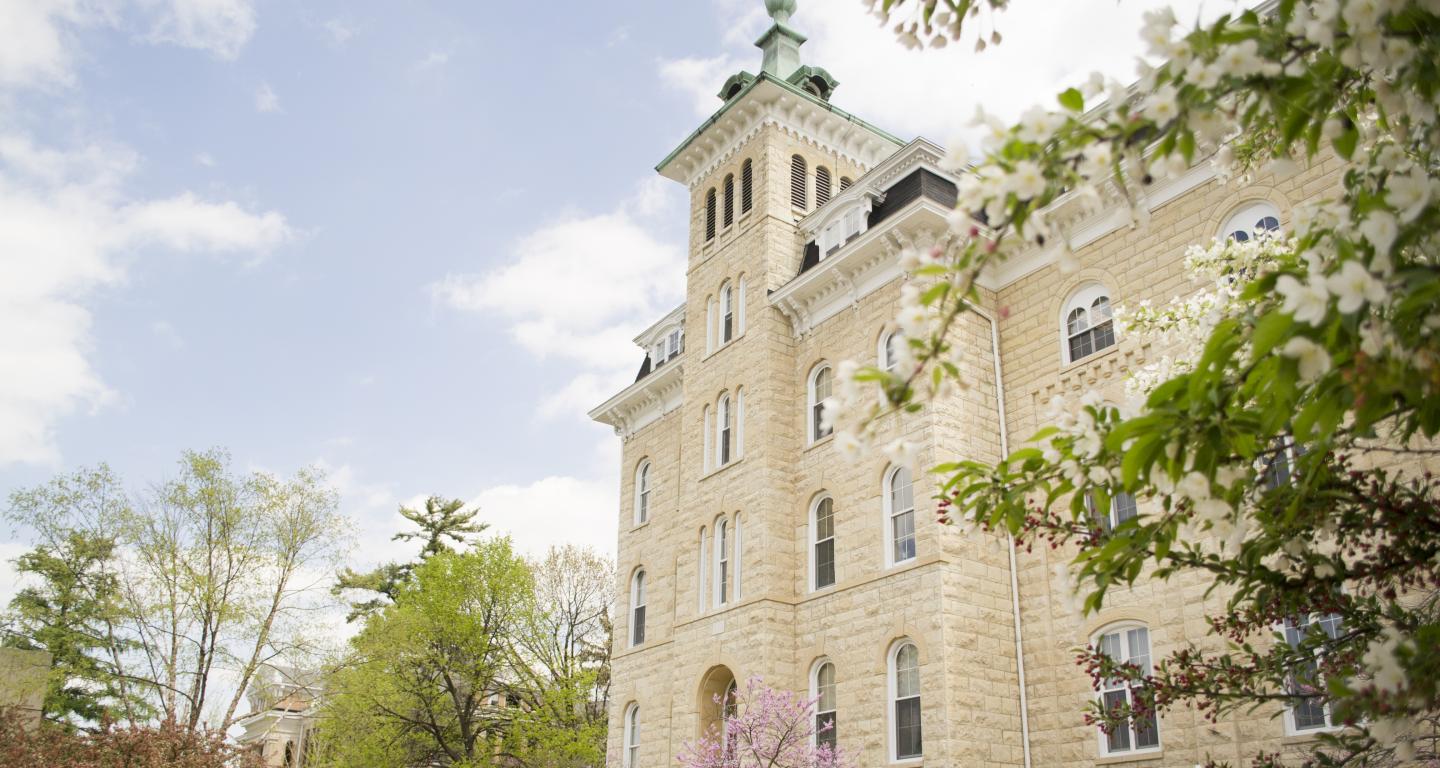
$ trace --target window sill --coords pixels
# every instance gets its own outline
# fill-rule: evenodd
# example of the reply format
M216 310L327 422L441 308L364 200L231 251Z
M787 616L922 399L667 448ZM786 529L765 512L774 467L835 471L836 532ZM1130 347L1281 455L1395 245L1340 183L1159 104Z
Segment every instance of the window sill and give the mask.
M1069 373L1074 370L1080 369L1118 353L1120 346L1119 341L1103 350L1091 354L1076 361L1064 362L1061 367L1059 373L1062 375Z
M701 481L707 480L736 465L743 461L743 456L733 459L727 463L711 470L700 478Z
M812 441L805 447L804 451L810 451L833 441L834 437L834 432L833 432Z
M1150 750L1140 751L1111 755L1102 755L1096 759L1095 765L1112 765L1158 759L1163 758L1163 749L1158 748Z
M1317 741L1324 735L1340 733L1347 729L1344 725L1309 729L1302 731L1287 731L1282 738L1282 743L1288 745L1306 744Z
M885 565L885 571L888 572L905 570L918 564L921 561L918 555L899 562L887 562Z
M924 765L924 757L914 757L916 758L892 759L886 764L895 768L915 768Z
M647 519L646 521L636 524L632 525L630 532L635 532L650 525L651 520Z
M744 338L745 333L742 331L733 336L730 340L720 344L710 351L702 358L702 362L707 361L724 350L730 347L739 341Z

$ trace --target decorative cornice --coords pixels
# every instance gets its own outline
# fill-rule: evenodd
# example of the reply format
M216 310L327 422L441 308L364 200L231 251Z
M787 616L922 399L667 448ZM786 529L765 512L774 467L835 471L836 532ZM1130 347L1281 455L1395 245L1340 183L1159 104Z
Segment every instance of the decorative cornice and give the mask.
M649 352L653 346L657 343L674 328L684 328L684 317L686 305L682 303L651 326L632 339L640 348Z
M587 414L591 419L612 426L617 434L627 440L638 431L679 407L682 401L683 389L683 353L681 358L667 364L623 390Z

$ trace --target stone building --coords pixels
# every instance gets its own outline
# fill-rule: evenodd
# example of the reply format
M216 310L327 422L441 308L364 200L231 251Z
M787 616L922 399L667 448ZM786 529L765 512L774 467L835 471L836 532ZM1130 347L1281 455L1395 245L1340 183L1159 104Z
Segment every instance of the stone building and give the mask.
M317 673L286 667L264 665L257 673L256 678L247 692L247 699L252 711L235 722L242 731L236 739L242 748L256 756L266 768L305 768L314 749L316 706L321 690Z
M1125 691L1097 692L1074 662L1074 649L1094 642L1137 661L1207 637L1205 616L1222 608L1201 582L1149 583L1111 594L1103 614L1079 620L1052 594L1051 565L1066 553L1014 551L1003 537L962 535L934 523L932 477L873 455L851 463L817 421L817 405L834 385L838 360L889 365L905 247L925 248L945 234L957 178L940 167L943 149L922 138L904 141L832 104L838 81L800 58L803 36L788 24L794 0L767 0L775 23L756 44L764 51L760 74L741 72L722 84L720 109L659 164L657 171L691 190L686 302L635 339L646 354L637 381L590 413L624 439L618 553L620 572L609 752L612 767L660 768L721 717L713 697L757 674L768 684L815 695L837 741L864 766L1085 766L1107 764L1183 766L1302 744L1329 727L1327 712L1274 709L1212 725L1183 709L1107 737L1081 720L1085 702ZM1014 258L982 280L983 309L959 327L969 387L916 413L881 423L881 442L903 436L921 447L916 468L961 458L993 461L1040 427L1051 398L1096 389L1119 401L1125 375L1157 351L1112 329L1110 306L1148 299L1159 303L1198 287L1183 270L1187 245L1286 225L1294 203L1339 187L1333 160L1243 186L1221 184L1207 163L1153 186L1146 200L1151 224L1137 229L1121 205L1084 217L1073 230L1081 270L1066 275L1041 251ZM1136 514L1135 502L1122 498L1110 512L1112 521Z

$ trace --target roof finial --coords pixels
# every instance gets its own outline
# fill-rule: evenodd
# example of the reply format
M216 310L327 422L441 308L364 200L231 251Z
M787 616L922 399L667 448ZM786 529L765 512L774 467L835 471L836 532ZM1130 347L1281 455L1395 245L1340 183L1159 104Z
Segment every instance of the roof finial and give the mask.
M778 23L786 23L796 10L796 0L766 0L766 8L769 15Z

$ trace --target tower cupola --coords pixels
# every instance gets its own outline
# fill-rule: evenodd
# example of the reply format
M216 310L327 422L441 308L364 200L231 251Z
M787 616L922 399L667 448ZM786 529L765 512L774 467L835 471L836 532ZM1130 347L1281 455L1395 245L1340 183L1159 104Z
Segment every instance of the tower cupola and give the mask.
M787 79L801 67L799 48L807 38L787 24L796 7L796 0L766 0L766 9L774 22L755 44L763 51L762 71L782 79Z

